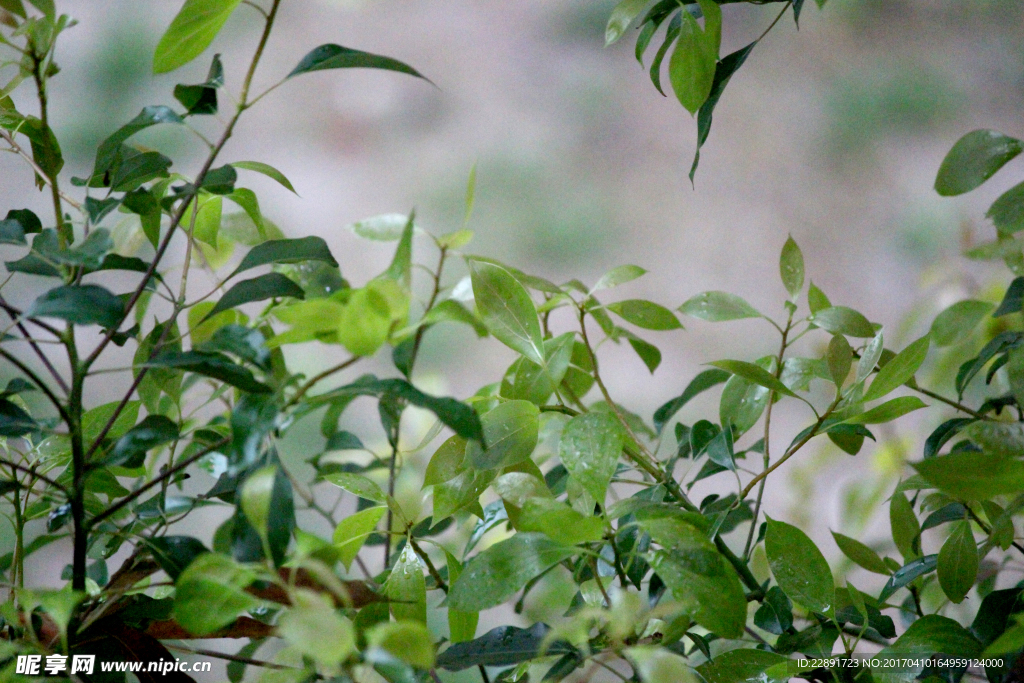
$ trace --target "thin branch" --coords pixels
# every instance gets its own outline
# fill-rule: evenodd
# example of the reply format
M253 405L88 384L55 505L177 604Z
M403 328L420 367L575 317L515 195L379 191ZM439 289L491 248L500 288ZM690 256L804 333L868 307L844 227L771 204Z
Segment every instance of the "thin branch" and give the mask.
M37 343L31 336L21 321L11 312L11 308L7 306L3 306L4 310L12 317L19 332L23 335L24 341L28 343L43 364L65 394L67 394L69 390L68 386L57 370L52 364L47 356L42 352Z
M59 490L66 495L70 495L68 489L64 486L56 481L36 472L33 467L29 467L4 459L0 459L0 465L5 465L15 470L23 472Z
M984 414L970 408L958 402L924 388L916 386L909 386L914 390L933 399L944 403L958 410L981 420L991 420L992 418Z
M284 410L298 403L313 386L325 379L338 372L343 371L363 358L360 356L353 356L347 360L320 373L309 380L301 387L297 391L285 405Z
M198 648L194 648L164 643L164 646L172 650L236 662L277 670L293 670L298 671L298 668L279 664L216 651Z
M430 574L434 579L440 589L447 594L449 589L447 585L442 578L429 556L415 540L410 535L408 542L415 552L424 562Z
M0 137L10 146L11 150L16 153L31 166L35 173L48 185L53 185L53 182L39 166L30 155L26 153L9 132L5 130L0 130ZM82 208L81 204L58 189L57 192L62 200L81 212Z
M5 350L0 347L0 356L6 359L25 374L44 394L56 408L62 419L70 425L70 419L66 409L61 401L45 383L39 378L37 374L20 360Z

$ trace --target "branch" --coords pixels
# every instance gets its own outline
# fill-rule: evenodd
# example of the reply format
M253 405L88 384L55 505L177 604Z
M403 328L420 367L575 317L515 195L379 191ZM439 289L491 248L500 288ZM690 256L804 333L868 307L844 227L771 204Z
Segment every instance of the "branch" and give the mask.
M36 479L56 488L66 495L70 495L68 489L64 486L56 481L36 472L34 468L25 466L5 459L0 459L0 465L6 465L14 470L24 472Z
M23 158L33 169L36 174L47 184L53 186L53 181L43 171L30 155L28 155L14 139L12 135L6 130L0 130L0 137L10 146L11 150ZM57 188L57 193L62 200L78 210L82 211L82 205L78 202L61 191Z
M45 354L41 350L36 342L30 335L22 322L18 319L19 315L16 309L7 305L3 301L2 297L0 297L0 305L14 321L17 328L24 338L24 341L28 343L35 353L65 394L69 393L69 388L64 380Z
M66 423L70 426L70 416L58 397L53 392L38 376L38 375L20 360L5 350L0 347L0 356L6 359L25 374L47 397L56 408L62 419Z

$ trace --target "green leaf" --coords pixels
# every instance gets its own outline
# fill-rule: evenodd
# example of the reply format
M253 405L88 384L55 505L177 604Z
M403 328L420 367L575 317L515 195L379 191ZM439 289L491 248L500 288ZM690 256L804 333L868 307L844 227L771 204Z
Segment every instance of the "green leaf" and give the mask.
M706 142L710 133L715 108L729 82L734 74L744 63L757 42L756 41L720 59L715 68L714 78L710 94L698 112L698 125L697 146L689 174L689 179L693 182L700 159L700 150ZM657 66L660 70L660 61Z
M1000 234L1010 234L1024 230L1024 183L1020 183L1004 193L993 203L985 215L991 219Z
M884 648L875 655L881 659L896 657L898 663L894 669L887 669L887 675L904 680L913 680L923 670L927 657L936 654L955 653L956 657L973 658L981 652L981 644L968 630L952 619L935 614L930 614L915 620L894 643Z
M787 387L773 375L759 366L745 361L733 360L721 360L709 364L744 378L756 384L790 397L796 397L796 394Z
M388 70L403 73L427 80L424 76L410 66L393 58L368 53L334 44L324 44L309 52L285 78L290 78L302 74L320 70L352 68L370 68Z
M26 317L49 317L61 319L73 324L86 325L95 324L107 329L117 328L124 316L124 304L121 299L102 287L95 285L65 285L48 291L36 300L25 314Z
M999 317L1010 314L1021 313L1024 308L1024 277L1017 277L1010 284L997 310L993 313L993 317Z
M508 466L529 459L537 444L539 431L539 408L529 401L515 400L503 403L483 415L480 420L482 425L485 449L477 442L470 443L467 448L466 460L478 469L485 470Z
M795 299L803 287L805 274L804 269L804 261L802 253L795 241L789 236L782 250L780 258L780 272L783 284L791 297Z
M498 340L539 365L544 365L543 340L536 308L527 291L512 274L500 266L480 261L470 261L472 283L475 300L485 325Z
M139 467L143 465L145 454L152 449L175 440L179 437L178 425L163 415L149 415L141 422L131 429L118 440L108 455L101 460L103 465L118 465L130 468Z
M906 562L920 556L920 539L921 527L910 503L903 492L897 492L891 497L889 511L891 532L894 543Z
M844 336L840 335L834 335L830 341L826 354L827 363L832 381L840 390L849 374L852 365L852 350L848 342Z
M707 683L745 683L749 681L764 681L764 683L777 683L765 673L772 667L787 662L787 658L777 653L760 650L741 648L722 653L711 660L699 666L697 670Z
M603 504L608 487L616 469L627 436L613 414L605 412L592 412L574 417L564 426L559 444L559 458L572 477L599 503Z
M423 564L411 545L407 543L392 569L384 586L384 592L391 602L391 612L396 620L411 620L426 624L426 591Z
M187 0L159 42L154 55L153 71L156 75L174 70L188 63L200 55L210 44L242 0Z
M816 314L820 311L832 307L830 300L821 289L816 286L812 281L809 286L808 293L808 304L812 314Z
M780 587L793 601L815 612L829 613L835 601L835 588L830 568L822 553L808 536L795 526L768 519L765 547L772 573Z
M713 322L725 321L745 318L762 317L760 313L741 298L730 293L719 291L707 291L693 297L682 304L679 309L683 314Z
M504 602L531 580L576 553L576 549L553 542L541 533L519 533L512 537L500 542L475 556L468 562L458 580L451 585L446 603L451 608L466 612L478 612L498 605Z
M721 637L736 638L742 634L747 612L745 596L734 569L718 551L705 532L679 519L666 517L642 520L641 527L663 548L649 554L647 559L683 609L698 623Z
M755 625L759 628L779 636L793 626L792 602L778 586L772 586L767 592L761 605L756 612L754 618Z
M177 351L166 351L138 367L171 368L193 372L225 382L244 391L254 393L268 393L272 391L270 387L257 381L249 370L235 363L222 353L194 351L183 352Z
M5 398L0 398L0 437L20 437L31 433L39 429L39 425L21 407Z
M863 397L864 402L871 401L882 397L911 380L926 358L930 343L930 336L926 335L912 343L884 365Z
M360 511L342 519L335 529L333 536L333 542L338 551L339 559L348 570L367 538L374 530L386 511L386 506L377 506Z
M601 517L584 515L562 502L542 497L533 497L526 500L515 524L517 530L523 532L541 532L556 542L566 545L599 542L607 531L605 525Z
M376 483L367 478L357 474L346 472L334 472L324 475L323 479L361 498L378 503L387 503L387 496Z
M163 536L151 538L145 541L147 547L154 559L172 580L176 581L182 572L198 557L210 551L197 539L186 536Z
M211 246L216 250L223 213L223 199L219 196L202 195L207 198L201 201L200 207L197 211L193 228L193 236L197 240Z
M842 334L848 336L864 338L873 337L877 334L869 321L860 313L850 308L841 306L834 306L816 311L809 320L819 327L833 334Z
M591 294L597 291L613 288L631 281L637 279L647 273L646 269L633 265L623 265L612 269L602 276L590 291Z
M487 329L476 315L461 303L453 299L448 299L437 304L427 311L421 322L424 325L431 325L441 322L456 322L470 325L478 337L486 337L488 333Z
M651 373L653 374L660 364L662 359L661 351L655 346L639 338L628 333L625 335L630 345Z
M468 642L474 639L479 619L478 612L463 612L448 608L448 618L450 637L452 643ZM446 564L450 583L457 581L463 570L462 564L448 551L444 550L446 558Z
M277 472L277 467L272 465L257 470L246 477L245 482L240 491L239 504L247 520L265 541L268 537L268 523L270 515L274 484Z
M963 428L962 433L972 441L982 448L985 453L1013 457L1024 457L1024 424L1017 422L1008 423L989 421L978 421Z
M682 11L682 27L669 63L669 76L676 96L680 102L691 114L695 114L711 93L717 59L717 53L713 38L705 33L697 23L696 19L687 11Z
M664 331L668 330L681 329L682 327L675 315L668 309L653 302L637 299L633 299L608 304L605 308L615 313L628 322L644 329Z
M936 346L942 347L954 345L966 340L986 315L990 313L994 307L991 303L977 300L964 300L951 305L938 314L932 324L931 329L931 336Z
M605 30L605 47L613 44L619 40L631 24L647 5L650 0L621 0L612 11Z
M410 220L410 216L406 214L391 213L374 216L353 223L346 226L357 235L365 239L384 242L396 241L401 238Z
M275 168L265 163L254 161L237 161L230 164L237 169L241 169L253 171L267 176L274 180L293 193L297 194L292 184L285 175Z
M435 650L431 633L424 624L408 621L378 624L367 633L368 645L372 648L379 648L387 652L392 656L412 666L425 670L433 669L435 662Z
M884 350L884 340L882 331L879 331L865 347L858 362L855 380L858 383L863 382L874 370Z
M175 584L174 619L188 632L197 636L208 635L232 623L240 614L257 606L259 601L244 590L256 579L256 575L220 553L205 553L196 558L180 575Z
M338 267L338 263L332 255L325 241L321 237L311 236L295 239L271 240L258 245L249 251L238 266L232 273L229 278L247 270L263 265L274 263L297 263L305 261L322 261L333 267Z
M940 490L958 499L968 501L989 499L999 495L1015 494L1024 489L1024 462L1004 456L971 452L958 452L943 456L931 458L912 465L926 481Z
M663 647L651 646L636 646L625 649L624 654L634 665L642 683L697 683L701 680L689 665L687 660Z
M684 406L693 398L703 392L726 381L733 375L725 370L713 369L701 372L690 382L680 396L664 404L654 413L653 420L656 431L659 435L667 422Z
M291 591L294 601L289 609L284 612L277 624L275 634L283 639L292 648L306 657L327 667L337 667L356 650L355 633L352 623L337 612L327 596L305 589Z
M938 554L937 575L942 590L953 603L961 603L974 584L977 577L979 565L979 555L969 521L965 519L956 524Z
M753 427L759 419L767 404L771 391L766 388L737 375L732 375L722 391L719 407L719 414L721 425L730 424L737 438Z
M859 541L836 532L832 532L833 537L843 554L859 566L871 572L887 576L891 573L879 555L873 550Z
M1005 164L1019 154L1023 150L1021 141L994 131L981 129L973 131L962 137L951 149L941 164L935 183L935 189L941 196L952 196L965 193L981 185Z
M218 105L217 89L223 85L224 79L223 67L219 53L213 57L207 79L204 83L191 85L182 84L176 85L173 92L174 96L186 109L187 115L209 115L216 114Z
M498 667L516 664L534 659L540 655L542 646L546 645L546 651L548 655L564 654L575 651L565 641L556 640L548 643L550 627L542 623L536 623L528 629L511 626L500 626L469 642L457 643L448 648L437 657L437 666L450 671L458 671L475 666Z
M169 123L174 124L183 124L183 119L169 107L162 105L144 107L136 117L109 136L98 148L94 168L91 178L92 182L101 181L104 174L111 168L118 156L124 142L137 133L154 125Z
M852 424L879 424L889 422L916 410L927 407L917 396L905 396L892 399L861 414L848 418L845 422Z
M245 280L235 283L204 317L204 321L221 312L248 303L281 297L289 297L303 300L305 296L303 289L281 273L268 273L249 280Z

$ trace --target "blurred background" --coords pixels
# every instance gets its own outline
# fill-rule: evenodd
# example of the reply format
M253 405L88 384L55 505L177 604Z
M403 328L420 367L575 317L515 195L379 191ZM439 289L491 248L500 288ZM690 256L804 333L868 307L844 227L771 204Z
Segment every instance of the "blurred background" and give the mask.
M651 299L674 308L699 291L722 288L740 295L769 316L783 317L777 256L788 234L804 249L808 276L837 304L852 306L887 328L887 347L900 348L926 330L936 311L962 298L999 298L1007 280L1005 268L964 260L962 250L995 236L982 214L1010 182L1001 178L962 198L941 199L931 187L947 149L963 134L980 126L1024 136L1024 2L1004 0L831 0L822 11L808 1L798 31L788 15L754 51L721 98L693 188L686 177L695 148L696 124L674 98L661 97L633 56L634 30L606 50L602 33L614 0L445 0L307 0L285 3L256 83L268 86L317 44L330 42L396 57L416 67L436 84L381 71L320 72L288 82L245 116L221 161L255 159L275 165L293 181L299 197L251 173L241 180L258 192L264 213L289 236L316 234L328 240L347 280L360 284L387 267L394 245L362 241L345 226L372 215L416 211L420 227L438 234L462 227L467 176L477 166L476 206L469 226L477 235L468 249L559 282L575 277L590 283L611 267L632 262L651 272L612 296ZM98 143L147 104L172 104L173 84L202 82L213 51L224 53L228 90L238 88L259 18L250 8L240 7L208 54L175 74L150 76L153 46L181 4L175 1L71 0L60 5L81 22L67 34L56 59L64 71L52 84L53 120L72 175L86 175ZM921 430L881 431L854 460L823 440L779 472L765 509L772 516L802 524L839 563L828 528L872 541L888 519L862 519L852 512L867 499L881 505L899 478L903 459L918 459L924 431L952 414L938 410L902 421ZM688 318L685 332L643 334L662 349L664 361L653 377L628 347L602 346L603 368L614 397L648 419L657 406L678 394L705 362L727 357L750 360L776 351L777 341L753 320L714 325ZM442 327L428 334L416 382L429 391L465 397L501 377L513 354L492 339L477 341L466 327ZM749 43L771 22L779 6L726 5L723 55ZM13 154L0 156L0 203L46 211L47 202ZM203 147L180 130L154 128L135 139L175 157L177 170L194 174ZM809 416L785 405L772 429L777 444L787 445ZM306 457L323 447L314 422L295 431L287 449ZM309 372L340 360L312 347L291 359L292 370ZM679 415L686 422L717 413L717 392L710 392ZM822 353L826 339L801 347L809 355ZM1018 178L1024 165L1017 159L1003 175ZM433 267L435 253L424 247L416 256ZM450 285L466 273L461 263L450 271ZM376 425L354 427L373 441ZM695 489L698 498L717 489L711 484Z

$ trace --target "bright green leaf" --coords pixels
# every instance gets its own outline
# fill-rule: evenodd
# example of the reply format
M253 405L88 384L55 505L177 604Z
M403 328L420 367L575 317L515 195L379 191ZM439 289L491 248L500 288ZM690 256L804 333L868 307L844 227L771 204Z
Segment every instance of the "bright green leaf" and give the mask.
M544 365L542 334L536 308L526 289L505 269L493 264L474 260L470 265L473 290L477 306L485 325L498 340L539 365Z
M924 362L930 345L930 337L927 335L910 344L883 366L863 397L863 401L871 401L882 397L909 381Z
M686 301L679 309L683 314L709 321L715 322L757 317L762 317L760 313L741 298L730 293L719 291L708 291L697 295Z
M188 63L200 55L210 44L242 0L187 0L159 42L154 56L153 71L158 74L174 70Z
M981 129L973 131L962 137L951 149L941 164L935 183L935 189L941 196L952 196L965 193L981 185L1005 164L1019 154L1024 148L1021 141L994 131Z

